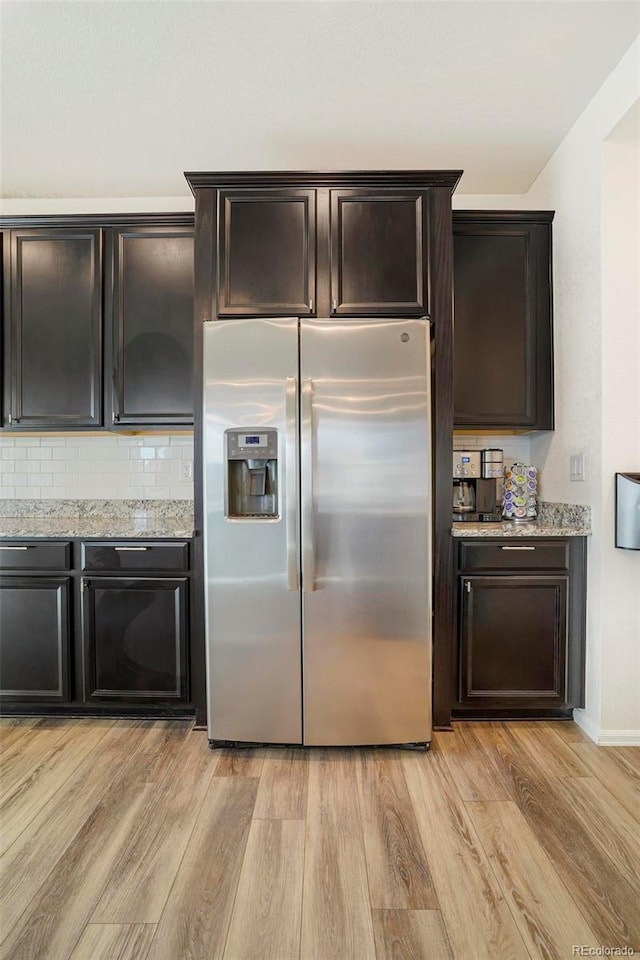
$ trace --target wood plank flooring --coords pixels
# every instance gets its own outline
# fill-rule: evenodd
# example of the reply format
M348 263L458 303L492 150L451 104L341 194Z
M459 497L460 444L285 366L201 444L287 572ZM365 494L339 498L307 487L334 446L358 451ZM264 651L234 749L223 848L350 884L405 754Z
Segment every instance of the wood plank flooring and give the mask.
M205 734L186 721L38 720L0 720L0 960L521 960L561 960L574 956L574 947L630 947L640 954L640 749L595 747L572 723L457 723L453 732L437 734L429 754L391 749L264 749L209 751Z

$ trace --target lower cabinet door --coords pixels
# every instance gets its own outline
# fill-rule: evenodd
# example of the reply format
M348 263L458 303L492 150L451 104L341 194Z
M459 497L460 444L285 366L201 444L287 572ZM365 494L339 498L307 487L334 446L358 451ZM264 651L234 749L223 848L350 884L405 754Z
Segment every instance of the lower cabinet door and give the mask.
M69 578L35 576L21 577L0 577L0 694L5 701L69 701L69 683L68 670L70 637L69 628Z
M85 669L85 700L104 700L125 699L130 702L186 700L186 667L188 578L97 578L82 578L82 608Z
M568 576L517 576L461 576L461 641L460 702L468 705L475 704L494 708L536 706L557 706L566 702L565 664L566 660Z

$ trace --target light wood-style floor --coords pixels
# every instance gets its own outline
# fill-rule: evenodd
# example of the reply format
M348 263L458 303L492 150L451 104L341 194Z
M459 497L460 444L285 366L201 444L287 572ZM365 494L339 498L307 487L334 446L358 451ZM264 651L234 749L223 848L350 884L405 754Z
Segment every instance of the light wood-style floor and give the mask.
M640 749L598 748L570 723L459 723L453 733L438 734L428 755L393 749L322 750L264 749L211 752L204 734L183 721L41 720L1 721L2 776L0 782L2 960L399 960L496 960L522 958L572 958L574 945L640 948Z

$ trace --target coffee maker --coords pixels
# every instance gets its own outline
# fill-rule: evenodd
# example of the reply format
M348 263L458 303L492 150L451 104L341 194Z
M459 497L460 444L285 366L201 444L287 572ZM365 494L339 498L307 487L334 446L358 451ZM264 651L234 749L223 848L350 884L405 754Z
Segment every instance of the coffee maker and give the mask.
M502 450L490 448L481 451L453 450L453 521L495 522L501 519L498 503L498 495L497 481L503 478L503 461Z

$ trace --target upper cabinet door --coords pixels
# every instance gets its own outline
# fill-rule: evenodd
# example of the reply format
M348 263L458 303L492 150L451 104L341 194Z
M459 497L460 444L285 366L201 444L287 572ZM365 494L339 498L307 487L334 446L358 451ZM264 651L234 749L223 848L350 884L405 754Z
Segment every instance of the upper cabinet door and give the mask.
M193 422L193 229L178 227L123 227L114 229L113 348L114 352L113 375L114 393L112 414L113 424L189 424Z
M20 229L12 232L11 257L11 316L9 334L9 358L10 408L5 417L5 424L27 429L43 427L94 427L102 425L102 229L75 229Z
M316 193L310 189L283 189L243 190L220 190L219 199L219 293L218 312L220 316L308 315L314 312L316 244Z
M361 189L331 190L331 312L335 315L423 315L428 312L425 302L426 274L426 192L410 190L369 191Z
M551 215L541 222L498 213L488 215L479 211L454 214L454 423L455 427L553 429L553 373L551 295Z

